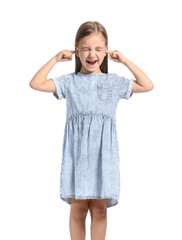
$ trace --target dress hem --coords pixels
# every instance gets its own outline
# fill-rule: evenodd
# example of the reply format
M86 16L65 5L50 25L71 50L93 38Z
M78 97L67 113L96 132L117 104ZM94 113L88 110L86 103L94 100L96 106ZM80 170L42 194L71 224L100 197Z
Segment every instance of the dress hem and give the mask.
M109 197L99 197L95 196L83 197L79 196L81 197L77 197L75 198L75 195L71 195L73 196L65 196L67 197L63 196L60 196L61 199L70 205L71 205L71 198L79 199L81 200L88 199L107 199L109 200L107 205L107 209L108 208L112 207L118 204L118 199L116 199ZM113 201L113 203L110 202Z

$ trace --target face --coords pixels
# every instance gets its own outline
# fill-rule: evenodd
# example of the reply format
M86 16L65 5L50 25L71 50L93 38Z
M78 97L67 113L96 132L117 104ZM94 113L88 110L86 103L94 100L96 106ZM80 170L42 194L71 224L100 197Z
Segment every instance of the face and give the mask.
M75 48L76 54L79 57L82 64L82 66L80 72L85 74L96 73L102 73L100 69L100 65L102 64L104 57L108 54L104 51L108 50L108 47L105 46L105 39L101 33L93 33L83 38L79 41L78 47Z

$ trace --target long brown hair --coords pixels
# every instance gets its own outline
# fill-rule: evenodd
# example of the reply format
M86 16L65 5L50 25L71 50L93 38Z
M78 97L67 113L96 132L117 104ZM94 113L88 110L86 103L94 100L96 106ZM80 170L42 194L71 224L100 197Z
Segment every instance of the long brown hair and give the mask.
M96 32L102 33L102 34L105 39L105 45L107 48L108 44L108 36L106 30L102 24L96 21L92 22L93 21L87 21L81 25L77 31L75 39L75 47L78 47L79 41L83 38L91 34L92 33L98 33ZM104 73L108 73L108 53L104 58L104 59L101 65L100 66L100 70ZM79 72L81 69L82 65L80 60L78 56L75 53L75 73Z

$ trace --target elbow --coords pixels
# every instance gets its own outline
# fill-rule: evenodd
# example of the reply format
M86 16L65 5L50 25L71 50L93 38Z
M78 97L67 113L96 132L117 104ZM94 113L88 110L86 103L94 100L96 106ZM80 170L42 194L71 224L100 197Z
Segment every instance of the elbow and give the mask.
M154 88L154 84L152 83L150 90L152 90Z
M37 87L33 84L32 84L31 80L29 84L30 88L31 88L35 90L37 90Z
M33 89L37 90L41 90L42 89L42 85L48 80L39 81L38 79L38 81L33 78L29 83L29 86Z
M152 84L149 89L148 91L150 91L154 88L154 84Z
M150 89L151 91L154 87L154 84L150 79Z
M154 87L154 86L153 82L149 79L148 84L147 82L146 89L147 91L151 91Z
M154 84L152 83L151 82L150 87L149 85L146 89L146 91L150 91L154 88Z
M30 80L29 87L33 89L34 89L34 87L31 81Z

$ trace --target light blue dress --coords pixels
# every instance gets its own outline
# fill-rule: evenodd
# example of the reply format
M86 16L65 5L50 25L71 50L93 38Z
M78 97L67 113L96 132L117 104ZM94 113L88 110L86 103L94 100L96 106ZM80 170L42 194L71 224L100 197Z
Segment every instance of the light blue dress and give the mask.
M120 168L119 149L115 117L117 104L121 98L128 99L132 96L131 92L134 79L129 79L120 76L114 73L102 74L93 73L88 75L78 72L77 74L73 72L59 77L52 78L56 88L56 92L52 94L59 100L66 98L66 118L62 151L62 161L60 179L60 198L71 205L71 198L82 199L108 199L107 207L115 206L118 202L120 194Z

